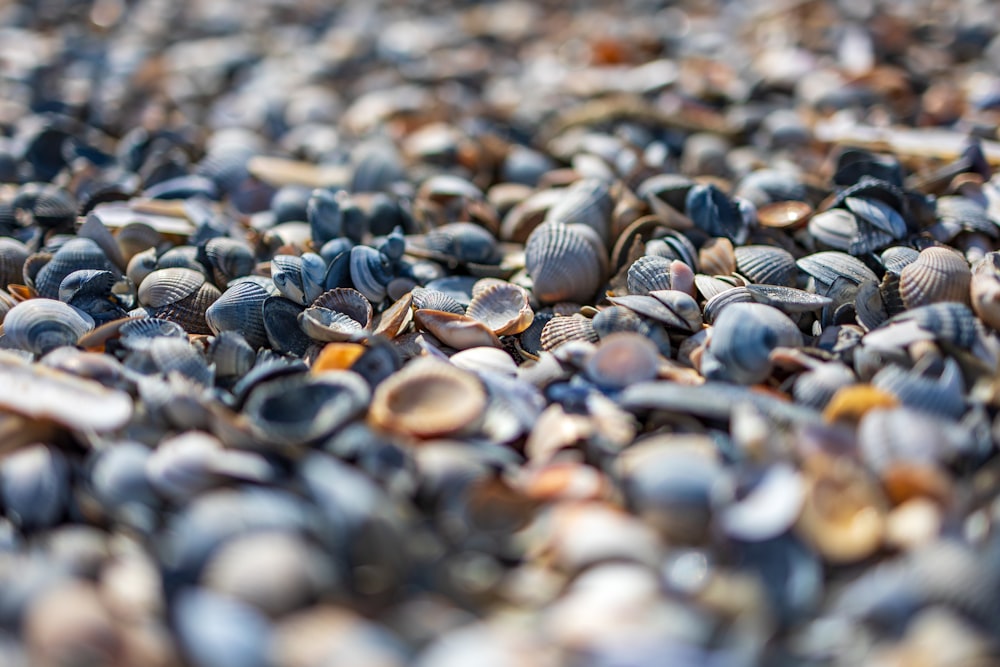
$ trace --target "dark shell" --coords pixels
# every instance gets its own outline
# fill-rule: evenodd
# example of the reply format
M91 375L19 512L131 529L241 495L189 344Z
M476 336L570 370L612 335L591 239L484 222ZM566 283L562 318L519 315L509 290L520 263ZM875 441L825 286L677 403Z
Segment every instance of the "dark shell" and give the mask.
M266 289L252 282L240 282L227 289L205 312L205 319L213 334L217 334L222 331L231 330L241 333L252 347L258 348L266 345L268 340L263 317L263 303L271 295Z

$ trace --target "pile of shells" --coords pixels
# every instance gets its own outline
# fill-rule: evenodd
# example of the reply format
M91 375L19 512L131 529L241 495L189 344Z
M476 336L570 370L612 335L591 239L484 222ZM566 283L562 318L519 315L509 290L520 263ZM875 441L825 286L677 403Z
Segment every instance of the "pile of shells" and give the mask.
M2 9L0 163L0 665L279 667L435 665L996 665L1000 658L1000 281L1000 74L1000 7L981 2L654 2L567 9L556 3L177 2L19 3Z

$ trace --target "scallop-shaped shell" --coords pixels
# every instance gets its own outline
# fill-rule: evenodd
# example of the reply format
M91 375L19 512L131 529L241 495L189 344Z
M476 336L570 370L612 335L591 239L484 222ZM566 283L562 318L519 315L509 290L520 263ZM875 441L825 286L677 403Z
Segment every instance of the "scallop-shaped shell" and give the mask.
M693 297L677 290L658 290L645 295L626 295L618 297L608 297L611 303L629 308L639 314L657 321L673 328L696 332L701 327L702 321L701 311Z
M659 363L659 354L656 345L650 340L641 334L629 332L618 332L601 339L594 354L590 356L585 366L584 371L588 378L599 386L614 389L621 389L636 383L654 379L657 375Z
M908 308L912 308L937 302L952 301L970 304L970 287L972 276L968 263L959 253L944 247L931 247L921 251L917 259L904 267L900 273L899 292L904 303Z
M982 321L995 330L1000 330L1000 252L989 252L973 268L970 289L972 308Z
M431 230L419 242L419 248L413 248L414 254L425 256L418 251L425 250L430 252L428 256L446 262L465 264L497 264L502 256L495 237L487 229L472 223L458 222L445 224Z
M145 306L156 309L173 304L194 294L206 281L205 275L192 269L174 267L152 271L139 285L138 294L139 303Z
M323 291L326 274L326 264L320 256L313 253L306 253L301 256L289 255L277 255L271 259L271 277L280 293L287 298L302 305L307 305L313 302Z
M599 340L591 320L581 315L573 315L568 317L555 317L545 323L541 331L540 345L542 350L549 351L554 350L564 343L576 341L583 341L595 343Z
M74 345L81 336L94 328L95 324L90 316L62 302L52 299L38 298L19 303L10 310L4 320L4 341L8 346L27 351L40 356L57 347L65 345Z
M312 306L324 308L345 314L360 324L365 331L370 331L372 326L373 310L371 303L357 290L349 288L334 288L321 294L312 302Z
M35 287L40 296L53 299L58 298L59 285L66 276L75 271L85 269L111 270L111 263L98 245L90 239L81 237L68 240L53 255L50 261L41 268L35 278Z
M239 282L226 290L205 312L205 319L213 334L228 330L238 331L245 337L248 343L256 348L266 345L268 341L263 316L263 303L271 295L266 289L255 283L249 282Z
M797 260L796 264L800 270L813 277L817 283L829 287L836 283L845 281L858 285L868 280L877 281L878 277L860 260L846 253L835 251L824 251L811 254Z
M220 237L207 240L202 249L205 263L211 268L213 280L218 287L223 287L236 278L248 275L254 270L255 260L251 248L243 242L227 237Z
M744 276L753 283L771 285L794 286L797 269L794 257L786 250L781 247L757 245L749 245L736 248L734 252L737 272Z
M30 253L28 247L18 240L8 237L0 237L0 289L6 289L7 285L12 283L16 284L22 282L24 264Z
M919 307L906 311L893 317L877 330L881 334L890 328L911 323L922 330L932 339L968 349L974 345L979 334L979 323L973 311L965 304L947 301ZM866 344L873 340L875 331L866 336L864 340ZM889 332L889 338L898 341L898 337Z
M420 438L440 437L464 433L474 428L483 416L487 405L487 394L481 382L471 373L444 362L428 358L413 361L381 383L374 392L369 412L369 420L375 426L391 431Z
M147 317L133 318L123 323L118 329L118 334L122 346L129 350L140 350L147 349L154 339L160 337L169 337L187 340L187 334L179 324L163 319Z
M423 309L444 311L462 315L466 314L466 307L452 296L440 290L417 287L412 290L412 306L417 309Z
M631 264L626 274L626 287L629 294L644 295L655 290L666 290L671 289L671 275L670 268L673 260L665 257L654 255L644 255Z
M590 300L604 281L606 263L605 250L593 231L586 227L577 228L571 225L554 222L541 224L530 235L525 248L525 266L533 282L532 292L541 303L552 303L563 301L585 302Z
M817 240L821 245L840 251L849 251L858 238L859 234L859 227L856 217L848 210L841 208L834 208L818 213L808 221L808 229L810 237Z
M701 371L706 378L713 380L724 380L741 384L752 384L761 382L771 375L773 366L769 353L776 347L797 347L802 345L802 336L795 324L784 313L773 307L755 303L736 303L729 306L718 315L712 330L709 344L702 358Z
M413 320L418 328L431 334L443 343L458 350L481 346L501 347L500 341L490 328L484 324L468 316L440 311L422 309L414 312Z
M704 273L712 275L728 275L736 271L735 249L731 241L723 237L715 237L703 244L698 253L698 267Z
M393 278L388 258L369 246L358 246L352 247L349 259L350 275L353 286L374 304L380 304L386 297L386 287Z
M916 250L907 246L892 246L883 251L880 256L880 260L887 273L891 273L898 276L904 267L914 261L919 257L920 253Z
M530 326L534 316L533 311L529 303L529 295L524 289L514 284L501 282L486 287L478 291L471 301L466 313L470 317L483 323L499 336L519 334Z
M371 397L368 385L358 374L347 371L330 371L317 374L298 374L261 383L250 392L242 411L250 420L251 429L264 444L275 444L283 446L299 446L323 438L362 414Z

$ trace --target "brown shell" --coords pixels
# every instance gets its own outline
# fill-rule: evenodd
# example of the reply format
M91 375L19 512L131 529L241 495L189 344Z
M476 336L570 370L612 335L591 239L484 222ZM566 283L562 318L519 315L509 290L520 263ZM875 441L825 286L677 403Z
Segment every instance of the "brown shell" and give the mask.
M736 263L734 246L730 240L724 237L711 238L699 249L698 260L698 266L702 273L710 275L728 275L736 272Z
M780 201L767 204L758 208L757 217L761 226L782 229L796 229L806 224L813 212L813 208L806 202L793 200L789 201Z
M414 322L419 329L429 332L444 344L459 350L480 346L501 347L500 341L490 328L482 323L470 317L449 312L425 309L420 309L414 312Z
M900 273L899 293L905 305L909 308L945 301L953 301L970 304L970 288L972 273L966 260L958 253L947 248L935 246L922 250L915 261L905 266Z
M541 348L546 351L552 351L564 343L574 341L583 341L596 343L599 339L591 320L581 315L573 315L568 317L562 316L555 317L547 322L544 326L541 333Z
M486 391L475 375L444 362L429 358L421 358L413 361L378 385L373 396L369 412L369 420L374 426L395 432L421 438L441 437L466 432L478 422L484 413L487 405Z
M487 286L479 290L470 303L466 311L467 316L483 323L498 335L512 335L520 333L529 327L533 320L534 314L529 303L528 293L522 288L510 283L498 282Z
M413 314L412 303L412 294L409 291L381 313L378 323L373 333L392 339L401 333L411 323Z
M657 347L649 338L635 332L617 332L609 335L600 341L596 351L587 362L584 373L599 386L614 389L621 389L636 383L656 379L659 362L659 355Z

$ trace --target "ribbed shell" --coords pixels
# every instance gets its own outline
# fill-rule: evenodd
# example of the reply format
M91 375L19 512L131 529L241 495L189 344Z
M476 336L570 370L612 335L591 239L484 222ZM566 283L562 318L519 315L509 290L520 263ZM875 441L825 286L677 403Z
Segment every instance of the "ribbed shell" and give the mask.
M736 271L753 283L772 285L794 286L797 269L794 258L788 251L778 247L758 245L750 245L735 248Z
M282 295L291 300L302 305L308 305L323 292L326 273L326 265L321 257L313 253L306 253L302 256L288 255L277 255L271 259L271 276L275 285Z
M512 335L520 333L530 326L534 315L529 302L528 293L522 288L510 283L500 283L490 285L476 292L465 314L483 323L498 335Z
M141 305L156 309L173 304L195 293L207 280L201 272L185 268L167 268L154 271L147 276L138 287L138 298Z
M159 308L147 307L147 312L151 316L169 320L178 324L184 328L187 333L195 335L203 335L212 333L206 319L207 310L220 298L221 292L213 284L205 282L192 294L173 303L168 304Z
M412 290L412 303L415 308L422 309L438 310L462 315L466 313L466 307L450 295L439 290L417 287Z
M75 271L85 269L112 270L112 265L98 245L93 241L87 238L74 238L67 241L54 253L50 261L38 270L35 280L35 287L40 296L53 299L58 298L59 285L66 276Z
M187 340L187 334L179 324L163 319L148 317L141 317L132 319L120 326L118 330L119 339L123 347L130 350L139 350L148 348L154 339L160 337L170 337Z
M607 182L591 178L577 181L567 188L562 196L549 209L543 222L554 222L585 225L595 231L605 246L611 244L610 231L611 215L614 205Z
M298 315L297 320L302 331L312 339L322 342L339 342L354 341L362 339L365 331L362 324L347 314L317 306L311 306Z
M334 288L323 293L314 300L311 305L342 313L359 323L362 329L370 331L372 327L373 311L372 305L359 291L349 288Z
M250 369L256 361L256 352L246 341L242 335L234 331L224 331L214 337L207 349L207 360L215 366L217 376L237 378L244 376Z
M220 237L208 240L203 247L204 261L211 268L214 282L218 287L222 288L233 279L248 275L252 272L255 266L255 260L251 249L245 243L226 237Z
M631 264L627 272L626 285L628 293L636 295L644 295L656 290L666 290L671 288L671 277L670 268L672 260L665 257L654 255L644 255Z
M964 258L956 252L944 247L931 247L921 251L917 259L904 267L900 273L899 292L904 303L908 308L912 308L933 303L950 301L971 304L970 285L972 276L970 267Z
M755 299L747 287L734 287L726 291L717 293L706 301L703 311L704 320L713 325L724 308L736 303L754 303Z
M531 233L525 248L525 266L533 281L533 293L541 303L553 303L561 301L588 302L603 282L606 263L605 252L592 230L586 227L579 228L556 222L542 224Z
M821 411L840 388L856 383L858 379L852 370L844 364L837 362L829 362L802 373L796 378L793 387L793 395L797 403L816 408Z
M840 279L845 279L857 285L867 280L878 280L877 276L862 262L856 258L843 252L833 251L824 251L805 256L796 261L798 268L814 278L817 282L828 286L833 284Z
M262 306L263 321L268 341L272 349L279 352L302 357L314 342L301 328L298 321L298 317L304 310L303 306L281 296L271 296L265 299ZM224 333L237 334L232 330Z
M38 298L19 303L8 312L4 320L4 339L8 345L40 356L57 347L65 345L74 345L81 336L94 328L94 321L89 316L70 306L54 299Z
M0 237L0 289L6 289L10 283L22 283L24 264L30 253L26 245L15 239L7 237Z
M574 315L567 317L555 317L544 324L541 333L541 350L552 351L566 342L583 341L595 343L599 340L591 320L581 315Z
M731 241L723 237L715 237L703 244L698 253L698 266L702 272L711 275L728 275L736 271L735 249Z
M903 405L923 412L939 415L953 419L958 419L965 413L966 405L963 394L962 378L956 362L949 358L945 363L945 368L940 378L926 377L895 365L886 366L873 377L871 383L876 387L896 396Z
M983 322L996 330L1000 330L1000 253L990 251L973 268L970 290L972 306L976 313Z
M271 295L266 289L253 282L240 282L227 289L205 312L205 318L212 333L218 334L222 331L231 330L241 332L251 346L258 348L266 345L268 341L263 319L263 302Z
M703 357L701 371L706 378L713 380L724 380L741 384L752 384L760 382L770 376L773 366L769 355L775 347L797 347L802 345L802 336L795 324L782 312L770 306L754 303L734 303L721 312L715 322L708 347Z

